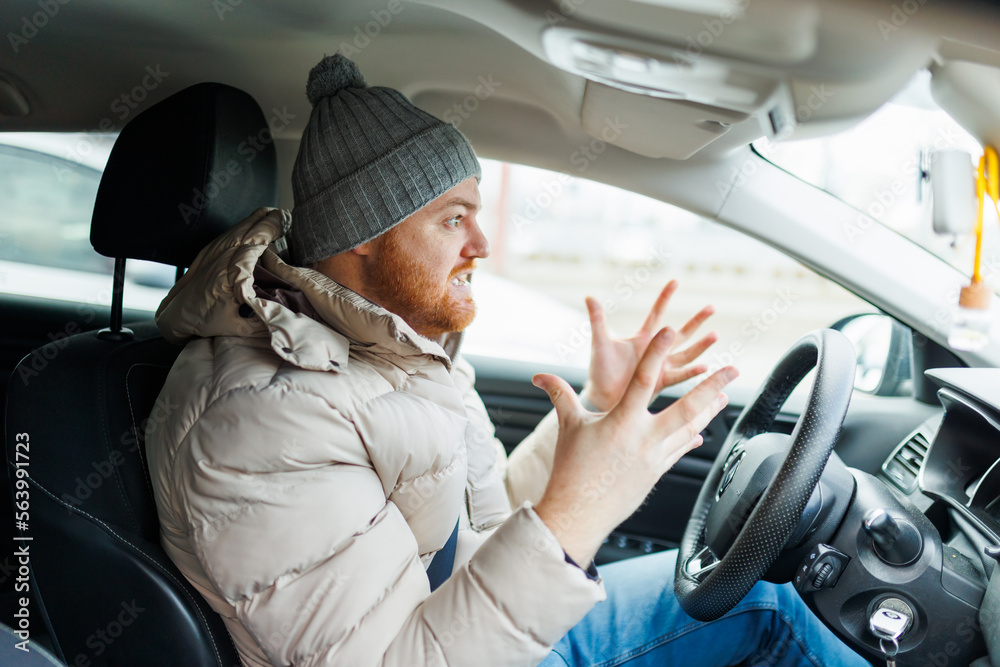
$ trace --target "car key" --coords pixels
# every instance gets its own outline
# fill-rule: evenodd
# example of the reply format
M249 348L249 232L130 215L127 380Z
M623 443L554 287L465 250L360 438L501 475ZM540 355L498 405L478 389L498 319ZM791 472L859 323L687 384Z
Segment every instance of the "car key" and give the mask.
M887 608L880 608L873 613L869 621L869 629L879 640L880 648L886 659L887 667L896 667L895 657L899 649L899 639L910 626L911 620L907 615L895 610Z

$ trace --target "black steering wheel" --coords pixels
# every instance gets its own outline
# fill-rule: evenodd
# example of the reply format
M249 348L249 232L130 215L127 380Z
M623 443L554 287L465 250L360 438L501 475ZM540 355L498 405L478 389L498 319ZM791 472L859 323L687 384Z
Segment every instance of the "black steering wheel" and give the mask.
M843 334L830 328L809 332L787 352L735 422L704 483L680 544L675 576L675 593L684 612L700 621L716 620L734 607L768 571L798 527L805 508L823 472L839 434L853 391L856 357L853 345ZM790 436L770 431L777 413L794 389L814 366L817 370L806 406Z

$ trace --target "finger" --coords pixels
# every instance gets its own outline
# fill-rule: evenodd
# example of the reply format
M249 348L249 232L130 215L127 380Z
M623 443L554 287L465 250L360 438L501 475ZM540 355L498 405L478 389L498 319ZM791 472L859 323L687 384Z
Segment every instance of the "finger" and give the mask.
M699 365L689 366L677 369L678 368L665 369L661 375L660 382L657 388L657 394L667 387L681 383L704 373L709 369L704 363Z
M668 360L671 365L675 367L688 365L700 356L712 345L718 340L718 336L716 332L711 332L695 343L684 349L669 356Z
M590 320L592 332L592 343L599 341L607 340L610 336L607 328L606 317L604 310L595 297L588 296L585 300Z
M659 331L651 340L637 366L622 398L612 412L620 410L629 411L646 410L653 396L660 377L663 364L676 336L672 329L666 328Z
M666 432L673 433L694 422L708 406L714 405L718 401L720 396L724 397L721 391L726 385L738 376L738 372L733 366L727 366L713 374L700 383L683 397L656 415L658 426L664 428ZM686 440L699 432L705 426L701 426L683 440ZM723 403L718 406L713 415L723 408Z
M712 402L682 428L668 436L663 443L667 451L664 455L663 461L668 467L672 466L689 451L703 442L702 432L716 415L728 404L727 394L719 393ZM685 443L679 447L678 443Z
M668 471L685 455L703 444L703 437L700 432L681 447L670 451L662 462L664 467L661 475Z
M678 287L677 280L671 280L664 288L657 298L648 316L640 329L640 331L651 335L656 332L664 315L670 299Z
M713 306L710 305L705 307L684 324L679 331L678 345L694 334L715 311Z
M728 396L722 392L715 396L713 400L682 428L669 435L664 441L664 445L668 450L664 458L667 469L671 467L687 453L704 442L701 433L718 413L728 404ZM684 443L679 448L676 443Z
M532 384L547 392L561 422L569 416L584 409L576 393L566 381L556 375L548 374L536 374L532 379Z

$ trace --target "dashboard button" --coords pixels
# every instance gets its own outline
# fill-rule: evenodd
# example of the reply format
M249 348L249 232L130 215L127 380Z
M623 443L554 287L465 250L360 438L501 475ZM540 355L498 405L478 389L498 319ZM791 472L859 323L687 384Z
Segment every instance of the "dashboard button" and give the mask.
M802 563L796 571L794 582L795 588L801 593L813 592L835 586L841 575L851 560L849 556L825 544L819 544L804 558Z

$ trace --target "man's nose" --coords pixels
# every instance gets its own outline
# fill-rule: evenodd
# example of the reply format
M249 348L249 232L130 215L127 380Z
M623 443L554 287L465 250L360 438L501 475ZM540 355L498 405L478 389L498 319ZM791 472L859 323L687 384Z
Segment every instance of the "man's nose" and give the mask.
M463 256L469 258L485 258L489 256L491 248L489 242L478 223L475 222L469 227L470 235L463 249Z

